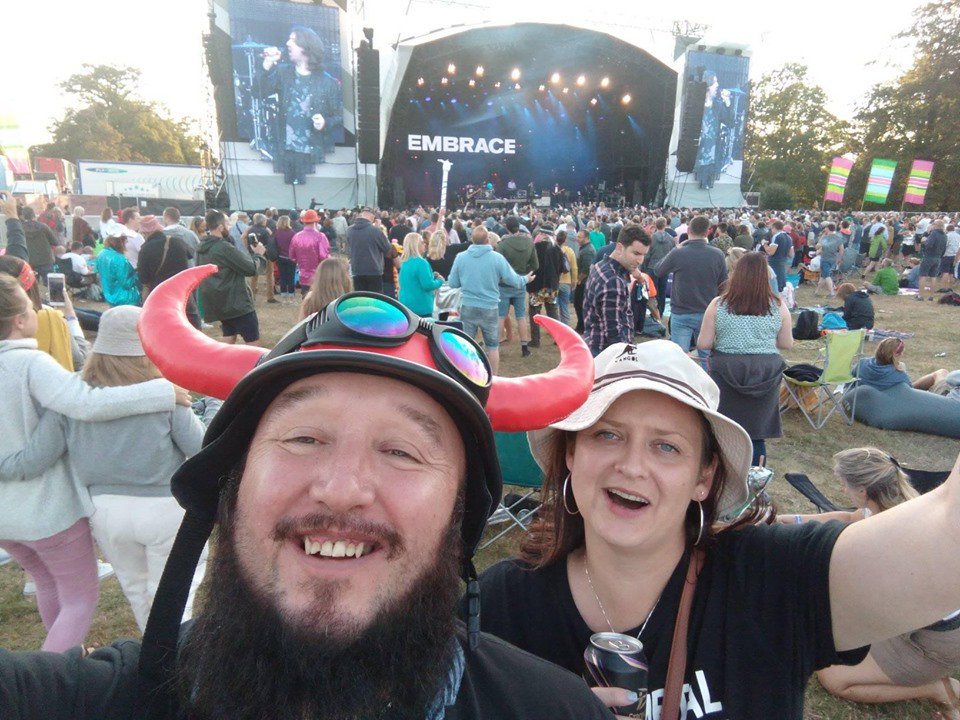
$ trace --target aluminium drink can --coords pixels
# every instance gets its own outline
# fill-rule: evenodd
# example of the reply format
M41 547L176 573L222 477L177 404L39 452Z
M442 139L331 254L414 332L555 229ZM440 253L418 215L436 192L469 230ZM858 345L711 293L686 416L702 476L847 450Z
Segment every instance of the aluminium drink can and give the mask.
M584 678L590 686L615 687L626 689L638 693L638 702L631 705L612 709L615 714L631 717L644 718L646 714L646 701L648 678L648 666L642 644L636 637L614 632L603 632L593 634L590 639L590 643L584 652Z

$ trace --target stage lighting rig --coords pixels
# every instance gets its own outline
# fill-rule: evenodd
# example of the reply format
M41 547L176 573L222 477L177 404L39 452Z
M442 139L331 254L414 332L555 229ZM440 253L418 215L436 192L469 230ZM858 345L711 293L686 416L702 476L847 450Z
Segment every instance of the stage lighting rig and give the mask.
M601 79L600 83L600 87L605 89L609 87L610 83L610 78L605 76Z
M471 78L468 83L469 86L474 88L476 83L475 80Z
M494 87L498 89L501 87L501 83L502 82L498 81L494 83Z
M521 89L521 85L518 83L517 82L514 86L515 91L516 90L520 90Z
M450 63L449 65L448 63L447 70L448 74L452 75L456 73L456 67L454 63Z
M569 89L568 87L564 87L562 91L564 95L569 93Z
M422 87L425 83L425 79L423 77L419 77L417 81L417 85Z
M511 73L511 79L515 81L519 80L521 76L521 72L519 68L514 68Z
M622 104L626 105L630 103L632 99L631 95L628 93L622 96L621 100Z
M586 84L586 79L585 75L582 74L577 77L576 83L578 86L582 86Z
M592 98L590 101L590 105L594 106L597 104L597 100L596 98Z
M448 84L448 79L447 77L443 77L441 80L441 84L446 85Z
M539 87L539 91L542 92L543 92L546 90L546 86L542 84Z
M476 67L475 74L479 77L483 77L484 73L484 68L481 64Z
M561 80L561 76L559 72L554 72L551 76L550 80L554 84L559 84Z

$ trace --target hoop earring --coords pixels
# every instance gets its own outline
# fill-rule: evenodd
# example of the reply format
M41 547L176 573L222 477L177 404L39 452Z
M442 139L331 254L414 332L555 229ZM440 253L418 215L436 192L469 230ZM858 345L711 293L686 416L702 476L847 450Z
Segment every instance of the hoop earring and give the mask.
M700 520L700 525L697 537L694 543L694 546L698 546L702 538L705 525L705 517L702 505L702 502L698 500L697 502L699 510Z
M566 512L571 515L575 515L579 514L579 510L571 511L567 502L567 491L570 479L571 479L571 475L569 471L563 483L562 490L562 500L563 506Z

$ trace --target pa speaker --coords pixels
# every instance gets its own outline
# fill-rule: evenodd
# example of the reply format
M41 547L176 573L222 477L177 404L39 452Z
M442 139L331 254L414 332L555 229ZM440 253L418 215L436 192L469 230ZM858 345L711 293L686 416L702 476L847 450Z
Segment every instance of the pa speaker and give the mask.
M692 172L695 168L705 105L707 82L687 80L684 91L679 139L677 150L677 171L687 173Z
M366 164L375 164L379 162L380 137L380 90L379 51L361 45L357 52L357 137L359 162Z

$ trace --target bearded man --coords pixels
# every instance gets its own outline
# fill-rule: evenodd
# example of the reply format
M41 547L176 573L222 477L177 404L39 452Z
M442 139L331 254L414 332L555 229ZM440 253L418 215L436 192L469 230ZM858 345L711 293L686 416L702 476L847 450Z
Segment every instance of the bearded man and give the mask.
M140 325L145 350L166 376L194 390L228 399L209 428L202 452L185 462L173 477L170 488L187 512L159 587L143 642L121 641L86 655L79 648L64 654L0 652L0 717L6 719L85 720L130 718L212 720L312 719L610 718L583 680L479 632L479 591L472 559L489 515L497 508L502 488L492 429L514 431L547 425L581 405L592 384L592 359L580 339L559 322L539 319L555 336L563 358L559 368L543 375L512 380L494 377L479 345L458 330L424 322L393 299L371 293L350 293L298 325L271 351L214 342L185 323L184 304L192 289L216 267L191 268L160 285L148 298ZM219 528L206 602L197 620L179 625L196 561L216 522ZM467 623L455 618L461 578L467 581Z

